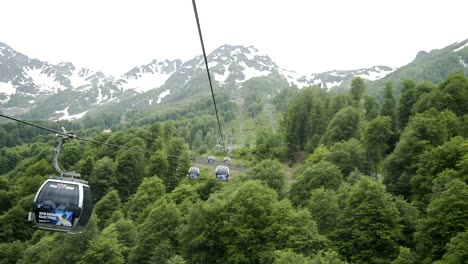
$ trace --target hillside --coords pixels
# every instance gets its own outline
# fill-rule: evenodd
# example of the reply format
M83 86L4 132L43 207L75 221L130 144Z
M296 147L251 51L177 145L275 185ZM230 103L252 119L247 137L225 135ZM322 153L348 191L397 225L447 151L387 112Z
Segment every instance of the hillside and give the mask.
M414 60L406 65L397 69L393 72L382 78L373 82L368 83L370 89L377 88L383 88L387 82L391 82L395 84L399 92L402 87L403 80L413 80L417 82L422 81L427 81L438 84L442 82L449 74L456 72L460 72L466 75L468 74L468 38L466 40L452 44L444 48L433 50L429 52L421 51L417 54Z
M106 119L96 125L75 122L35 121L42 126L57 130L62 127L79 137L67 141L59 157L60 167L79 172L92 189L93 212L82 233L73 235L34 229L26 216L30 210L47 210L47 217L60 218L67 210L55 209L38 199L36 207L30 207L36 192L49 175L56 174L51 162L57 139L51 131L15 122L0 125L0 261L4 263L56 263L65 260L74 263L288 263L395 263L463 263L466 259L466 240L468 224L468 183L466 179L467 150L468 78L462 73L450 75L439 85L415 82L413 86L407 85L399 97L391 85L386 85L383 104L376 102L375 108L370 108L362 91L363 79L355 78L346 94L337 94L318 86L283 90L275 97L262 97L262 107L253 107L249 104L226 104L236 115L223 117L228 125L243 121L243 126L225 127L226 145L234 148L231 155L232 173L229 181L216 181L214 170L223 156L229 155L219 145L216 120L209 112L210 100L203 100L179 109L145 119L126 115L124 123L117 119L110 130L104 131ZM255 129L256 138L244 146L236 145L236 139L249 129ZM192 165L201 168L198 180L188 179L187 172ZM64 190L73 190L72 181L61 185ZM210 165L206 159L209 154L215 156L216 162ZM246 102L256 95L239 93L234 96L245 96ZM225 104L230 94L226 90L221 96Z
M53 64L37 59L33 59L0 42L0 111L10 115L16 115L29 119L76 120L88 115L95 117L101 115L123 115L134 110L145 109L164 112L166 107L189 104L207 96L209 92L205 69L201 55L187 61L176 60L156 59L145 65L134 67L123 75L116 77L76 66L70 62ZM232 99L236 98L237 90L244 96L255 94L259 96L273 96L282 90L295 86L301 88L318 84L324 87L330 88L349 81L354 77L359 76L371 80L381 78L394 69L386 66L376 66L371 68L346 71L334 71L312 74L302 74L287 70L278 65L266 54L253 47L223 45L208 54L208 62L216 90L225 90Z

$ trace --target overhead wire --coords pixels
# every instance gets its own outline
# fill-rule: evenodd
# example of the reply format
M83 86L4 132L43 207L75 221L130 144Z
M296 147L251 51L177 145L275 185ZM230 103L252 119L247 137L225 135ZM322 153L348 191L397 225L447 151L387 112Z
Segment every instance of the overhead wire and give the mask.
M194 12L196 20L202 50L208 78L210 88L213 102L217 120L218 128L223 148L226 151L225 143L223 138L221 126L216 102L212 82L210 72L209 70L207 57L204 44L201 28L195 0L192 0ZM74 135L71 133L66 133L55 130L32 123L9 116L0 113L0 116L14 121L28 125L54 133L58 135L74 138L84 141L99 144L120 148L129 149L134 149L133 148L111 143L102 142L84 138ZM149 151L139 149L134 150L141 151L139 152L154 153ZM179 157L172 155L165 155L170 157Z
M210 73L208 65L208 62L205 49L199 18L198 14L195 0L192 0L193 7L197 25L200 41L203 53L204 60L208 77L209 84L214 105L217 120L219 132L221 138L221 142L223 146L223 149L226 150L225 144L223 139L221 126L218 113L213 87Z
M42 126L29 122L22 120L9 116L2 114L0 114L0 116L17 122L35 127L44 130L48 131L55 134L74 139L76 139L91 143L105 145L113 147L121 148L126 149L133 149L139 152L142 152L149 153L153 154L155 152L144 150L137 148L128 147L121 145L98 141L81 137L75 135L71 133L67 133L59 131ZM170 155L166 154L167 157L178 157L180 156Z

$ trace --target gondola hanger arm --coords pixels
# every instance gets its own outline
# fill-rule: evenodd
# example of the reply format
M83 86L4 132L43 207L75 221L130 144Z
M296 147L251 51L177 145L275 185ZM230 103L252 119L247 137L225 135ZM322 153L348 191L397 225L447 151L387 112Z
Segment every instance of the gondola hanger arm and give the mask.
M73 171L65 171L60 168L58 164L58 158L62 149L64 141L68 139L72 139L74 136L73 134L69 133L62 127L63 131L64 130L65 134L56 134L57 137L59 137L59 141L58 145L55 149L54 147L54 152L53 165L55 169L60 175L61 179L63 177L80 178L81 176L82 175Z

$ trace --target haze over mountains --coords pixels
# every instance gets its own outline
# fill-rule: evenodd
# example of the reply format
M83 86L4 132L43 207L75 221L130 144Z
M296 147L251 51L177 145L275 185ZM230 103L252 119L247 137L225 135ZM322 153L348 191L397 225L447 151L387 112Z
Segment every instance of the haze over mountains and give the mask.
M124 113L135 109L158 106L192 98L200 98L209 93L209 89L203 57L199 55L188 61L174 60L154 60L147 64L133 68L123 75L116 77L84 68L77 67L71 62L53 64L29 57L0 42L0 111L9 115L19 115L26 118L58 120L67 119L78 119L91 112L98 113L117 110ZM387 66L375 66L370 68L344 71L337 70L320 73L302 74L282 68L272 61L270 57L253 47L224 45L216 49L208 55L208 62L215 89L252 89L251 80L268 83L269 89L264 91L264 95L274 95L282 89L293 86L302 87L313 85L320 85L325 88L345 88L351 79L358 76L370 81L383 80L400 80L405 78L424 79L428 72L433 78L429 81L436 81L454 70L467 72L468 57L467 40L442 49L419 54L413 62L397 70Z

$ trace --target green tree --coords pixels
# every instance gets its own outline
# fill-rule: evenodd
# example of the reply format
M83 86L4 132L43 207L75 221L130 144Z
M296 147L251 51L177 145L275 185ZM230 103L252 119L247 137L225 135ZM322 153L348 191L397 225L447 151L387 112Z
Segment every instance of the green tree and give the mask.
M321 188L312 190L309 202L307 207L311 214L313 219L316 221L319 233L326 235L330 234L335 228L341 212L338 202L338 198L334 190L326 189L322 187Z
M200 199L195 187L189 184L185 183L181 183L170 193L167 196L167 197L169 201L173 201L178 207L182 214L186 215L189 211L189 209L193 207L193 204L197 203Z
M185 225L182 231L180 240L182 245L183 255L190 263L216 263L216 261L222 261L225 256L227 250L226 246L222 240L228 220L227 215L224 208L226 204L225 196L218 196L215 198L214 197L203 203L197 203L189 213L187 219L187 225Z
M399 254L397 258L390 263L393 264L411 264L415 263L414 257L411 252L411 251L409 248L403 247L400 246L399 250Z
M398 251L398 241L401 236L400 216L397 208L390 195L386 193L383 184L378 182L374 182L367 177L362 177L358 181L352 188L345 203L342 216L339 220L338 226L333 235L337 247L340 253L353 263L387 263L392 259L396 258Z
M401 221L400 223L402 227L402 236L399 242L400 245L410 248L415 248L414 234L416 230L417 222L420 217L419 211L413 204L408 202L400 197L394 197L397 208L399 212Z
M291 249L298 253L308 256L312 255L325 248L328 244L328 240L319 234L316 223L308 211L305 209L295 210L287 199L284 199L274 205L272 216L271 226L266 229L269 235L268 239L272 241L276 249Z
M421 154L428 150L440 145L447 141L451 135L455 133L451 127L452 121L457 118L454 114L448 111L440 112L433 110L414 116L402 134L394 152L387 157L384 164L385 170L385 176L383 180L389 192L399 195L403 195L406 199L411 196L411 188L410 181L412 176L416 173L420 159Z
M92 174L94 165L95 163L94 156L90 156L82 155L86 157L86 158L80 160L77 165L77 170L81 175L81 177L85 180L89 180Z
M314 264L345 264L348 262L341 260L341 257L338 253L334 251L321 251L313 257L311 262L309 263Z
M122 264L126 262L122 253L123 247L118 241L116 233L108 232L110 233L105 233L98 236L93 240L90 243L89 247L81 259L80 264L84 264L88 263L93 264L102 264L106 263L117 264Z
M311 87L306 89L305 89L291 99L286 112L283 118L284 139L288 157L292 157L295 152L303 150L307 142L316 135L318 136L323 134L327 124L326 107L328 100L327 93L318 87Z
M82 150L79 142L77 141L73 141L71 142L66 143L68 144L64 144L63 150L62 150L60 155L59 160L65 170L71 170L76 163L81 159Z
M20 259L24 250L27 248L27 244L24 242L18 241L14 241L10 243L0 243L0 263L3 264L13 264L17 263L18 259Z
M167 174L161 177L166 187L166 191L169 192L173 190L177 186L181 180L185 178L190 165L190 160L188 152L188 145L180 138L172 138L169 142L167 148L168 171Z
M462 180L462 173L458 173L458 169L457 165L462 161L467 152L468 146L468 140L460 137L454 137L449 141L442 145L425 152L421 155L420 164L415 176L411 180L412 191L413 195L412 199L426 205L428 204L433 196L432 192L435 181L441 173L446 173L449 169L457 175L456 177Z
M452 110L456 115L460 117L468 113L468 79L463 73L459 72L458 73L454 73L448 76L445 81L440 84L439 89L443 92L447 94L452 98L451 102L453 102L448 109Z
M468 260L468 251L466 250L466 246L468 242L468 229L467 231L458 233L457 235L451 238L449 243L445 246L446 252L441 260L434 263L438 264L449 264L466 263Z
M364 95L366 88L364 81L361 77L354 77L351 82L351 86L349 91L351 100L352 100L352 105L356 107L359 107L361 104L361 100L363 95Z
M347 106L348 106L347 98L345 94L341 93L338 94L333 96L330 100L330 101L327 113L328 120L331 120L335 114L339 112L339 111Z
M87 250L90 242L98 235L97 220L95 214L93 214L82 233L73 235L55 232L56 233L46 233L38 239L37 243L29 247L23 252L23 257L16 263L21 264L31 263L32 260L37 263L59 263L63 262L76 263L80 261L80 260Z
M399 103L397 108L398 126L402 131L407 124L411 116L412 109L418 98L416 96L416 83L411 80L405 80L403 83L403 87L400 93Z
M102 145L98 152L96 159L101 159L106 156L112 159L114 159L118 153L119 152L119 148L117 148L111 145L125 145L128 141L128 137L124 132L120 131L117 132L112 134L106 141L107 145Z
M165 187L161 179L157 177L152 177L148 178L144 178L135 195L131 197L125 206L125 211L128 218L134 221L138 220L144 210L149 206L150 206L165 194Z
M126 260L130 251L130 250L134 245L136 240L137 232L137 228L135 224L130 220L125 220L123 218L107 226L102 232L102 234L112 233L117 234L117 238L118 242L122 245L122 254Z
M325 133L322 138L322 143L327 146L332 146L335 142L346 141L350 139L358 137L360 133L360 125L361 115L358 109L351 107L345 107L335 114L335 115L328 126Z
M120 210L121 206L121 201L117 191L113 189L113 191L108 192L102 199L97 202L94 208L94 210L99 220L98 225L98 227L101 231L106 225L107 221L112 215L115 211Z
M23 198L19 201L10 209L0 216L0 240L4 243L13 242L17 240L24 241L30 239L33 234L34 230L31 228L26 228L32 225L27 220L27 214L30 208L32 200L33 201L35 195L30 195Z
M137 188L141 183L143 179L144 175L144 158L142 152L134 149L128 149L119 153L116 158L115 178L117 182L115 189L118 190L120 196L123 201L127 201L130 195L136 192Z
M388 144L390 139L394 134L391 122L391 118L387 116L379 116L371 121L370 121L364 132L364 143L366 151L367 157L371 164L372 174L375 180L379 169L378 168L386 152L390 147Z
M343 180L343 177L338 167L330 162L324 161L320 161L322 162L305 167L303 171L297 178L295 182L291 185L291 189L289 193L289 197L293 205L297 206L302 207L306 206L310 198L310 192L314 189L323 187L327 189L338 189L338 188Z
M422 113L431 109L432 107L438 111L442 111L446 109L450 109L455 103L454 99L448 94L443 92L438 89L436 89L431 92L423 95L419 99L414 105L412 109L414 113Z
M449 242L451 238L456 236L460 232L464 232L468 225L468 185L457 179L454 179L445 186L445 190L436 198L431 201L426 210L426 217L420 220L417 227L417 231L415 234L415 239L417 243L416 249L421 257L421 263L431 263L436 260L441 259L447 251L444 247Z
M135 247L131 251L129 257L129 263L148 263L149 261L157 251L153 250L165 241L169 242L170 246L167 250L175 253L178 246L178 228L182 221L182 216L176 205L173 203L168 203L165 199L161 199L155 203L153 208L146 219L143 223L138 231Z
M145 170L145 173L147 177L156 176L160 178L162 178L169 174L169 165L166 152L163 150L158 150L157 152L152 155L151 156Z
M271 188L277 191L279 197L283 197L285 195L286 179L280 162L276 160L263 160L251 169L248 174L252 179L256 179L261 181Z
M396 100L392 83L388 82L385 86L384 91L384 101L381 110L380 114L383 116L387 116L391 118L392 122L392 124L396 123ZM391 127L395 128L395 125Z
M182 257L178 255L176 255L172 256L168 261L167 260L165 264L185 264L187 263Z
M269 130L264 130L257 132L255 146L255 155L259 160L266 159L270 159L277 158L281 157L281 146L282 148L281 139L281 135L278 133L274 134Z
M371 96L366 96L364 99L365 120L372 120L378 116L380 112L380 106L376 98Z
M312 263L312 261L310 257L306 257L303 255L299 253L295 253L295 252L289 249L290 250L276 250L274 253L275 258L274 261L275 264L288 264L292 263L299 264L308 264Z
M110 189L117 186L117 182L114 176L115 166L114 162L108 157L103 157L102 159L98 160L95 164L91 175L89 179L89 185L93 192L93 200L97 201L103 197Z
M224 234L221 238L226 247L226 254L224 258L227 263L259 263L270 262L272 257L270 253L274 249L271 243L266 243L271 235L266 228L270 223L270 218L272 214L274 205L277 201L277 196L275 191L262 185L257 181L247 181L233 191L232 195L226 205L226 211L230 213L228 217L228 225L225 227Z
M363 173L368 174L369 166L364 147L357 139L352 139L342 142L337 142L329 148L329 152L325 159L327 161L332 163L337 166L345 177L346 179L351 172L357 169L358 170Z

